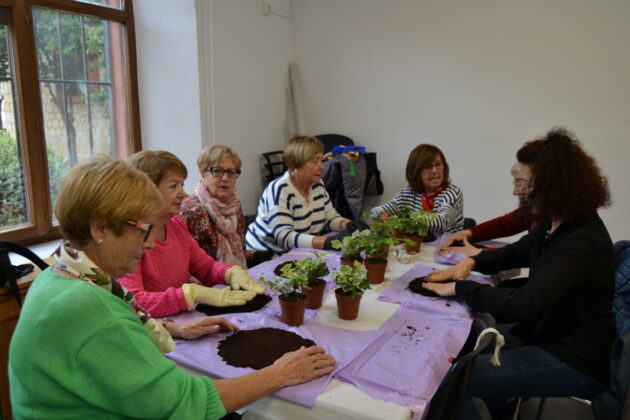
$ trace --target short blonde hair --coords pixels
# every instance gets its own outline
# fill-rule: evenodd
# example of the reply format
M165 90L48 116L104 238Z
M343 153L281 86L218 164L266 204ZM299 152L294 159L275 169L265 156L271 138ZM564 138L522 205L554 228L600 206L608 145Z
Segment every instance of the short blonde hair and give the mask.
M213 166L217 165L226 159L232 159L239 170L242 163L240 158L237 153L227 146L221 145L213 145L211 146L206 146L201 152L197 159L197 164L201 175L202 175Z
M289 169L297 169L299 168L319 153L323 153L324 147L320 141L314 137L306 136L294 136L288 143L283 152L283 160Z
M184 179L187 178L187 168L179 158L173 154L167 151L150 151L146 150L132 154L127 161L131 166L147 175L152 180L155 185L158 185L168 170L183 176Z
M100 220L117 235L121 235L123 225L127 218L145 220L163 207L163 199L156 187L144 173L136 170L122 160L112 158L106 155L99 154L70 170L61 181L55 209L55 214L66 239L79 246L83 246L91 239L90 222Z

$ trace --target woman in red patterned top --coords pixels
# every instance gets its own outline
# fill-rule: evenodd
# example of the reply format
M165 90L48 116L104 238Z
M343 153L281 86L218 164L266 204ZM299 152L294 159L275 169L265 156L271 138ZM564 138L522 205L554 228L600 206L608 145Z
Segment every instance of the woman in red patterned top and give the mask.
M468 256L473 256L478 254L483 250L472 245L469 241L475 241L480 242L514 235L530 229L533 223L533 219L524 208L521 204L518 208L511 212L454 234L443 244L441 253L458 252L464 253ZM524 203L531 189L532 172L528 166L517 163L511 168L511 172L513 179L513 195L517 196L520 204ZM463 241L464 245L457 247L452 244L457 241Z
M241 161L238 155L229 147L222 145L205 146L197 160L198 167L202 178L194 187L194 192L183 203L181 209L181 216L185 219L190 233L204 251L216 260L226 264L234 264L246 268L271 257L257 252L245 250L244 240L246 229L246 223L242 210L240 201L236 194L236 181L241 172Z

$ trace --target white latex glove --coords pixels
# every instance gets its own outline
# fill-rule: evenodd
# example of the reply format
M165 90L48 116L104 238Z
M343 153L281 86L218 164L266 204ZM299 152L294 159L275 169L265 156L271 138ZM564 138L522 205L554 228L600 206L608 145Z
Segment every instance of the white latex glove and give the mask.
M189 309L194 308L198 304L206 304L218 307L243 305L248 301L252 299L256 296L256 292L246 291L234 291L228 288L219 289L206 287L201 285L187 283L182 286L182 290L186 300Z
M230 285L232 289L237 290L242 289L251 291L257 294L262 294L266 292L266 287L258 283L253 279L249 275L247 271L242 268L238 266L234 266L226 271L225 278L226 283Z

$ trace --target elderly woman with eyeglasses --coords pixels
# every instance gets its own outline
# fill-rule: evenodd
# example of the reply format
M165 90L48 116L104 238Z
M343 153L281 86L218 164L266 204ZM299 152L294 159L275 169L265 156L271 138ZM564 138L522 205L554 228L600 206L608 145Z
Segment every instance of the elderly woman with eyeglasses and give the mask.
M135 270L144 252L154 246L149 223L163 207L163 198L149 178L124 162L103 155L95 157L69 171L60 187L55 213L67 242L55 254L56 263L41 273L32 284L11 341L8 368L13 419L216 419L284 386L291 386L330 373L335 362L320 346L285 354L271 366L243 376L213 381L206 377L196 377L179 368L161 354L175 349L173 341L165 329L138 306L132 295L114 281L116 277ZM235 325L224 320L218 323L225 332L237 329Z
M449 167L444 155L438 147L428 144L421 144L412 150L408 158L406 169L406 178L408 186L395 195L392 199L372 209L371 213L372 217L385 219L392 214L398 214L402 208L410 208L414 211L425 211L434 213L436 217L429 223L428 231L438 234L445 232L456 232L463 229L463 195L459 187L452 184L449 177Z
M245 251L245 241L246 223L243 214L240 201L236 193L236 182L241 173L241 161L237 153L225 145L212 145L204 148L196 160L202 178L195 186L192 194L182 204L181 215L186 221L190 233L204 251L216 260L226 264L234 264L244 267L255 265L271 257L270 253L250 251Z
M254 281L243 268L236 265L226 264L216 261L202 250L188 231L186 223L179 215L181 205L187 195L184 190L184 183L187 173L185 165L174 155L165 151L141 151L129 157L128 162L135 168L147 174L157 187L164 199L164 206L155 217L153 232L156 247L144 253L137 270L117 280L133 293L137 301L154 316L163 317L192 309L199 303L215 306L227 306L242 305L259 293L264 293L265 287ZM229 284L232 288L213 288L212 285ZM189 282L191 274L202 284Z
M483 250L471 244L470 241L488 241L497 238L508 237L529 230L534 222L534 218L525 207L526 200L531 189L532 175L531 166L517 162L511 167L511 172L513 179L513 195L517 196L519 201L519 206L516 210L454 234L445 241L442 246L441 253L459 252L469 256L473 256L478 254ZM457 241L462 241L464 246L452 246Z

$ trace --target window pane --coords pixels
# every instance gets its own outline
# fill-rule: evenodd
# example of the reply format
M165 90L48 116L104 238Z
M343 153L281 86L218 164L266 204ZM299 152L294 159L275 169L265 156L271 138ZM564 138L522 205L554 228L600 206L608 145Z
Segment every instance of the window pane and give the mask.
M0 23L0 229L11 228L29 223L28 208L26 198L24 168L21 147L19 142L16 121L16 112L11 50L9 42L9 29L7 25ZM0 12L6 13L6 9L1 9Z
M34 8L35 31L40 85L48 160L52 205L54 209L59 180L65 171L95 153L104 153L116 156L119 150L126 150L127 139L126 104L124 72L123 27L118 23L66 13Z
M122 1L120 0L74 0L78 2L88 3L105 6L111 8L122 9Z

